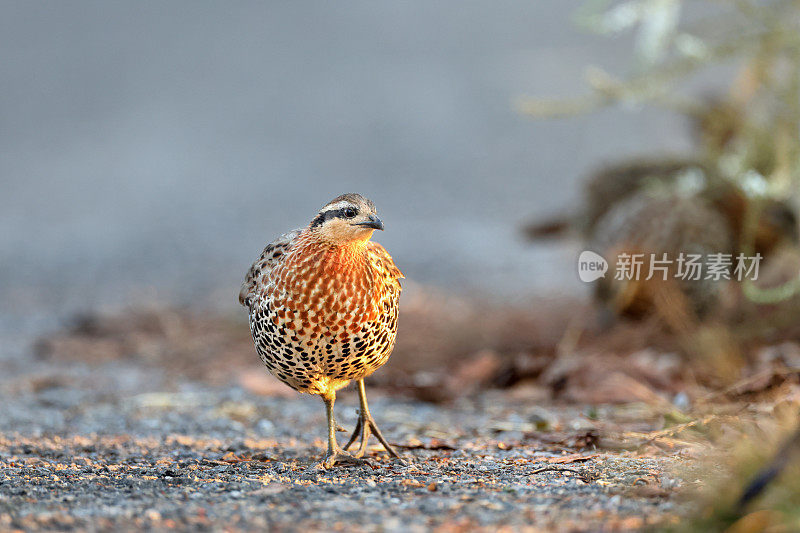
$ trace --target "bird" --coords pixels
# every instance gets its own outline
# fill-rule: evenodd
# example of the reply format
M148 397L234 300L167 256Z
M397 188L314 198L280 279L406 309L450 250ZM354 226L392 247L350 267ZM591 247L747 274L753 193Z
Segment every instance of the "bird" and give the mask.
M787 199L753 197L735 180L726 176L717 168L698 157L675 156L647 159L630 159L603 167L588 177L584 184L584 198L580 210L573 214L530 223L523 229L531 240L563 236L573 229L579 234L585 246L610 261L623 255L643 254L642 272L648 277L651 253L661 259L665 253L673 263L682 254L759 255L767 261L779 248L799 242L797 212ZM673 330L685 330L688 325L717 315L727 290L727 280L701 279L677 279L673 268L667 279L616 279L612 274L594 282L593 299L598 308L601 325L610 325L617 317L638 318L656 315Z
M720 181L696 190L683 190L678 180L675 184L645 186L614 203L593 223L587 241L588 247L610 260L624 255L643 254L645 262L640 279L617 279L612 276L601 279L595 286L595 299L617 316L638 317L654 311L674 329L686 329L678 325L707 317L718 309L728 278L690 277L676 280L675 260L683 254L698 254L703 257L721 254L732 258L750 249L748 254L769 258L779 246L798 243L798 222L794 211L787 201L769 198L758 201L750 198L737 186L729 182ZM646 280L651 254L661 258L664 254L673 262L669 279L657 276ZM747 220L751 217L751 227L747 228Z
M321 464L325 469L341 464L363 464L368 440L372 432L393 459L402 460L383 436L370 413L367 401L364 379L386 363L394 347L397 332L399 300L403 275L388 252L379 244L370 240L375 230L385 230L373 202L358 193L346 193L335 198L323 206L306 227L288 232L269 243L247 273L239 294L239 302L248 309L250 329L257 353L270 372L281 381L298 392L321 396L325 406L328 426L327 451ZM352 381L356 382L360 405L356 428L344 448L339 446L335 434L338 427L334 414L336 392ZM359 448L352 454L346 450L360 437Z
M724 288L724 281L691 276L687 279L676 278L676 260L683 254L698 254L703 257L716 253L734 253L734 238L725 218L711 206L696 196L684 196L668 190L657 193L642 191L620 201L596 222L586 246L612 262L641 253L642 262L640 273L631 279L610 275L600 279L594 285L594 298L601 311L601 318L609 322L613 316L640 318L652 313L658 316L673 330L684 331L699 318L714 310ZM669 275L649 276L652 253L657 261L664 255L673 262L668 264Z

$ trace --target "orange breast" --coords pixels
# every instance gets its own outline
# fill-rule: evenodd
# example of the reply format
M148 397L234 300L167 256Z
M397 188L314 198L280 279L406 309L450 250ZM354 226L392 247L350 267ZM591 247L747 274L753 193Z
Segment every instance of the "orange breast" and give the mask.
M383 281L374 271L366 256L364 246L359 243L336 247L312 242L296 247L281 266L275 272L275 280L270 297L274 309L285 312L287 328L294 330L299 337L307 337L313 340L321 336L328 337L336 336L343 340L360 329L363 324L376 320L380 311L380 297Z

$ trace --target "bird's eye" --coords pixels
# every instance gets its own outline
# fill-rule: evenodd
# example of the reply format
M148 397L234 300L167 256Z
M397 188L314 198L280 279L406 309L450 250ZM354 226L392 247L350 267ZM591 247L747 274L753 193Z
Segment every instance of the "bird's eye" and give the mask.
M353 208L347 208L344 210L344 214L346 218L353 218L355 217L357 213L355 209Z

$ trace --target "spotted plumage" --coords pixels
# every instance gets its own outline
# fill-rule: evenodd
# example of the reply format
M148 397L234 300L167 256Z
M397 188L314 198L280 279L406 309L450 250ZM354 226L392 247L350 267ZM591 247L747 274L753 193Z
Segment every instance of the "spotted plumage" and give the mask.
M336 198L323 207L306 228L286 233L268 245L247 273L238 299L249 309L250 327L257 352L271 373L291 387L301 392L319 395L332 403L336 391L350 382L363 380L386 362L393 348L396 337L401 273L386 250L379 244L369 240L375 229L384 229L372 203L358 194L346 194ZM343 452L329 449L329 455Z

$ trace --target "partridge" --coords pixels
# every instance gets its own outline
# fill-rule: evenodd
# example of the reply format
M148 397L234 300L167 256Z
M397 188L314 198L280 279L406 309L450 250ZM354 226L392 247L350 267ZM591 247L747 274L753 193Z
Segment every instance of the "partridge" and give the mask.
M256 350L269 371L281 381L299 392L319 395L325 404L328 424L328 444L323 466L330 467L342 463L362 463L370 432L375 435L392 457L400 458L380 432L369 411L363 380L387 362L396 338L401 273L386 250L379 244L370 240L374 231L385 229L373 203L359 194L350 193L339 196L325 205L305 228L289 232L269 243L247 273L239 295L239 302L248 308L250 327ZM358 424L344 450L337 444L334 411L336 392L353 380L357 383L360 405ZM353 455L346 451L359 436L361 445Z

